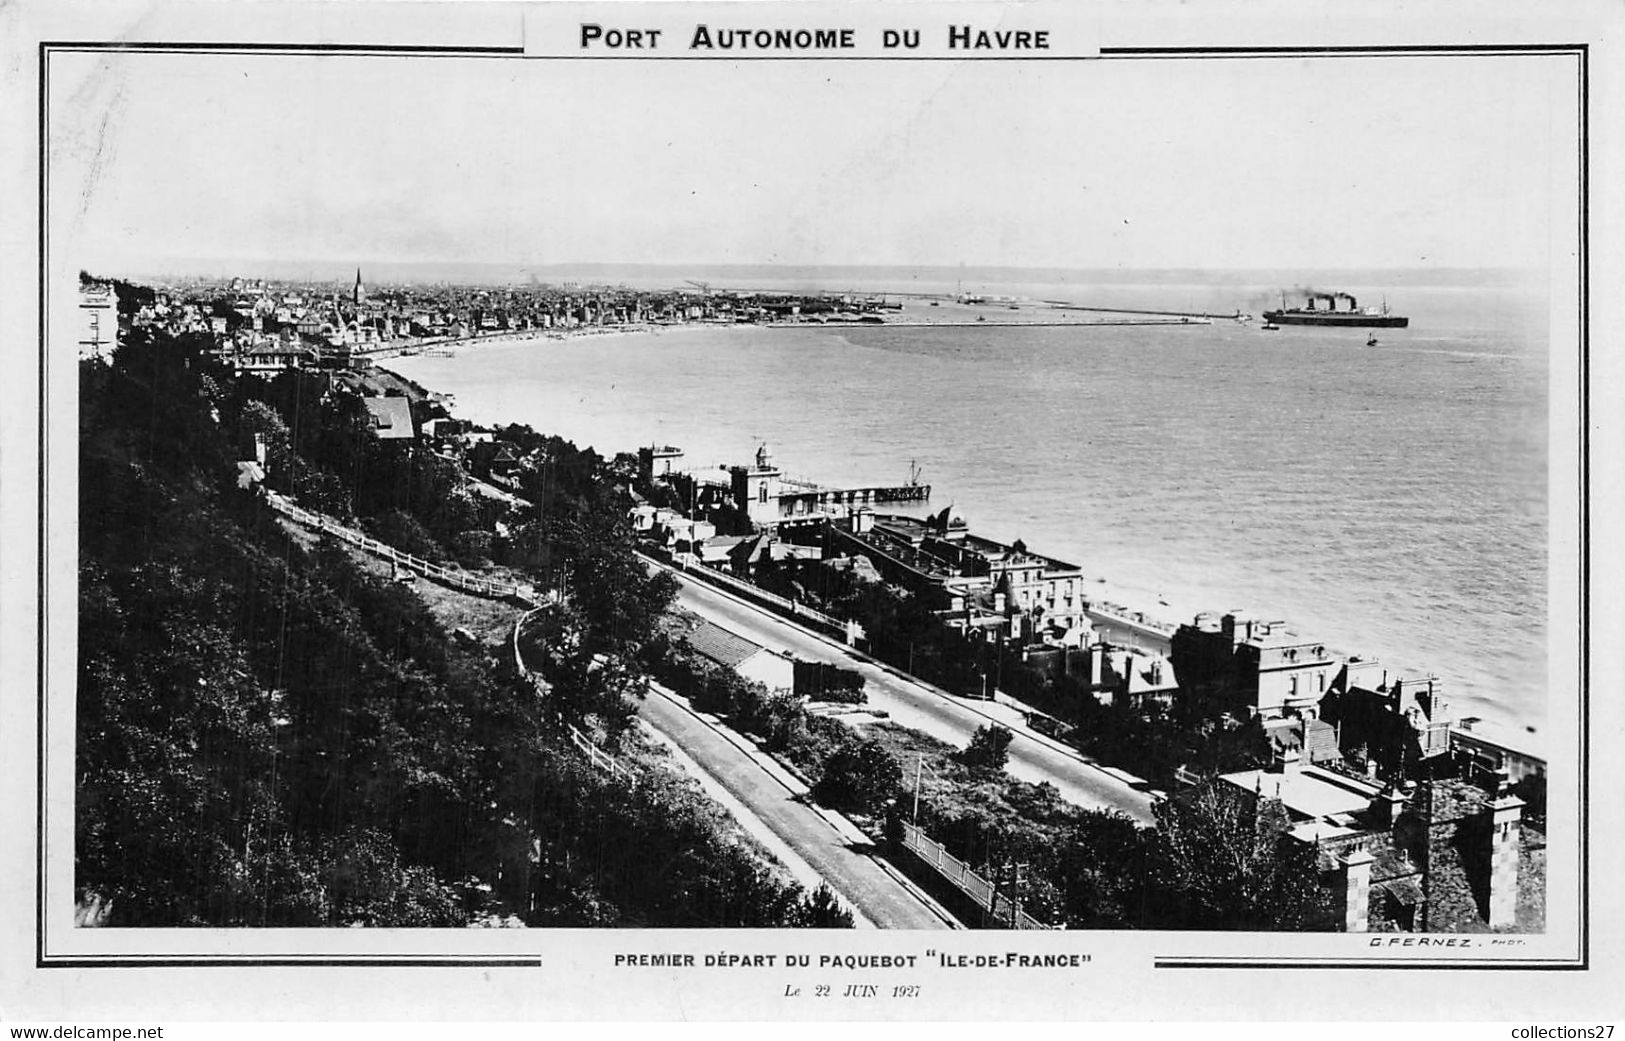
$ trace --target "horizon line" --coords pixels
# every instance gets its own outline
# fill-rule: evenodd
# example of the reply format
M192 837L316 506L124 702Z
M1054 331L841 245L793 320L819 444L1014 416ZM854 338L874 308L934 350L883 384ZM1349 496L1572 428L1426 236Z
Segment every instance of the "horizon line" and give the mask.
M860 272L941 281L966 276L1025 276L1020 280L1043 281L1034 275L1112 275L1191 273L1223 274L1360 272L1442 276L1531 274L1545 270L1539 265L1486 264L1438 266L1390 264L1268 267L1255 265L1231 267L1194 265L1142 266L1064 266L1060 265L901 263L890 264L819 262L596 261L540 262L495 260L307 259L197 257L108 265L132 276L285 277L253 274L266 268L334 269L352 278L358 266L361 270L440 269L449 273L483 269L491 273L502 270L524 274L639 272L679 276L712 273L759 274L775 270L800 274L839 273L845 278ZM97 277L110 277L114 272L85 266L82 270Z

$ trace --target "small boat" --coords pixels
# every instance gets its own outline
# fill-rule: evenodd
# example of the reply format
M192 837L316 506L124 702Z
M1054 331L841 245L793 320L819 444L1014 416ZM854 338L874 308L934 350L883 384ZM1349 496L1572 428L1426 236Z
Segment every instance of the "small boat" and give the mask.
M1377 337L1373 334L1369 334L1365 345L1368 347L1373 347L1378 345L1379 341Z
M1264 331L1275 331L1281 327L1273 322L1268 321L1258 328Z

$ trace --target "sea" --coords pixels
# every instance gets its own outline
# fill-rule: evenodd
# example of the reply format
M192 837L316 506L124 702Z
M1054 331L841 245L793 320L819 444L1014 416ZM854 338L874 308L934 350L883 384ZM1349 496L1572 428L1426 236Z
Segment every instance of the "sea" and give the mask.
M383 364L431 389L454 395L457 415L482 423L522 422L608 455L655 443L682 447L689 468L714 471L749 460L764 442L787 476L831 486L902 484L915 472L932 487L931 509L953 506L976 532L1081 566L1097 595L1171 621L1188 622L1197 611L1243 609L1350 654L1381 660L1393 675L1438 675L1457 716L1478 716L1538 752L1552 698L1547 671L1549 302L1543 289L1502 285L1361 284L1352 278L1334 287L1411 317L1410 328L1369 331L1236 323L1085 327L954 325L784 328L706 327L470 345L447 357L412 356ZM1256 316L1302 288L1221 279L1150 283L977 285L974 291L1010 297L1029 319L1036 301ZM898 320L941 317L925 300L910 298ZM953 295L962 285L914 283L900 288ZM830 290L880 293L886 285L840 284ZM985 306L988 323L1010 313L1006 302Z

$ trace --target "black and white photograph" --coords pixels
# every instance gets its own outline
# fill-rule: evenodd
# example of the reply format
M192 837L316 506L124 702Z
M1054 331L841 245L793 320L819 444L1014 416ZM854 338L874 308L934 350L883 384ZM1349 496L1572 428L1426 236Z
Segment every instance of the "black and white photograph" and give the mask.
M1592 948L1612 852L1615 657L1592 662L1609 592L1593 585L1594 327L1600 69L1592 41L1620 20L1598 5L1545 21L1508 4L1355 11L1321 7L758 3L23 5L5 83L38 99L9 116L5 169L31 178L8 222L6 491L8 814L19 873L7 936L39 977L19 1014L72 1018L68 979L103 1021L140 1006L182 1019L393 1019L429 1008L423 981L479 980L434 1013L456 1019L1155 1019L1177 994L1189 1019L1259 1015L1283 977L1318 991L1266 1018L1517 1018L1535 993L1593 1008ZM1373 972L1397 1005L1351 1008L1289 968Z

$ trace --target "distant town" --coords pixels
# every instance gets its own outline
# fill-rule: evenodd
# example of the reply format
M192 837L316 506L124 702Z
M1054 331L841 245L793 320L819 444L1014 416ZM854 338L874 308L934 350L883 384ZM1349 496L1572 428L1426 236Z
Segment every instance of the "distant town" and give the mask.
M700 280L668 290L637 290L615 285L535 284L520 286L396 285L368 287L359 268L350 284L239 278L184 281L143 294L132 320L138 327L211 334L221 356L238 371L269 373L304 367L346 368L394 354L448 348L453 345L516 337L576 334L685 325L915 324L900 315L905 297L944 310L931 314L931 323L1192 325L1251 316L1082 308L1053 301L1022 301L1014 297L972 292L941 295L728 290ZM85 274L81 280L81 308L85 313L81 350L91 354L112 341L95 323L110 323L119 303L112 282Z
M825 861L796 827L753 812L756 780L729 791L749 831L765 829L851 912L880 924L920 924L888 901L914 901L945 922L995 928L1237 928L1439 932L1542 931L1545 899L1545 761L1453 711L1446 677L1390 668L1373 655L1335 650L1335 634L1303 633L1268 613L1215 609L1175 622L1109 602L1078 563L982 535L917 472L893 485L837 488L786 476L768 444L744 445L728 468L690 466L682 445L649 444L583 463L607 484L631 560L671 582L673 600L648 637L663 653L638 655L644 723L715 780L731 769L707 756L744 755L751 768L797 788L813 812L889 875ZM503 339L536 340L669 326L896 321L901 298L884 295L730 291L699 282L663 291L607 286L367 286L360 271L343 285L234 279L156 286L84 275L80 283L79 357L85 366L113 366L124 341L176 344L245 381L238 397L275 404L311 390L325 403L353 401L381 451L470 506L452 524L423 502L369 516L337 484L290 471L289 458L309 456L281 421L222 433L234 451L233 487L278 512L289 531L318 531L387 564L391 580L452 586L523 606L510 641L539 698L564 698L571 683L595 684L616 652L607 643L579 673L559 653L582 638L549 614L589 594L551 571L557 550L535 551L554 475L572 454L524 427L484 428L456 416L453 402L380 366L388 357ZM1248 316L1168 312L1123 313L964 294L915 300L954 321L1199 323ZM1167 835L1188 833L1225 820L1277 892L1255 894L1247 910L1223 906L1236 885L1182 860ZM601 711L569 716L573 742L608 776L649 769ZM1103 861L1107 833L1128 852ZM738 746L710 748L717 732Z

